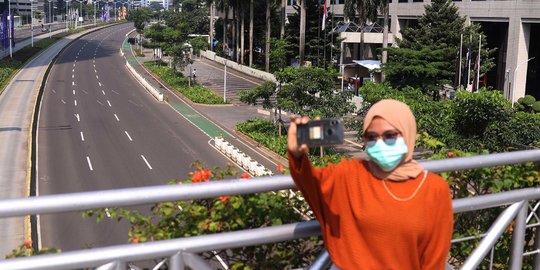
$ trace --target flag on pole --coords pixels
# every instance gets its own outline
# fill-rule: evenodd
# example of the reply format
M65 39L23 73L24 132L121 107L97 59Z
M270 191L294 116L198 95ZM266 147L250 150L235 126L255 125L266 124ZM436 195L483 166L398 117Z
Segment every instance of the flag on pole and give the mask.
M325 28L325 23L328 17L327 6L327 0L324 1L323 10L322 26L321 29L324 30Z

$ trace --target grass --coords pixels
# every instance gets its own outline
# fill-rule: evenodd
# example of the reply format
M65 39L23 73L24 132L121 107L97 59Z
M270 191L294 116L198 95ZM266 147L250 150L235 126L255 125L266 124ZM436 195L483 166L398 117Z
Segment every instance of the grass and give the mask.
M143 64L163 80L163 81L195 103L208 104L228 104L229 102L224 102L223 98L215 93L209 89L199 84L195 84L190 87L188 85L188 78L187 78L181 74L174 71L167 66L167 64L161 61L150 61Z
M251 119L237 124L236 129L280 156L287 158L287 136L286 131L281 131L283 132L282 136L278 136L278 128L268 119L257 118L255 119ZM325 149L325 156L320 157L319 147L310 149L310 160L314 166L325 166L331 163L338 163L343 157L342 155L334 153L331 149Z

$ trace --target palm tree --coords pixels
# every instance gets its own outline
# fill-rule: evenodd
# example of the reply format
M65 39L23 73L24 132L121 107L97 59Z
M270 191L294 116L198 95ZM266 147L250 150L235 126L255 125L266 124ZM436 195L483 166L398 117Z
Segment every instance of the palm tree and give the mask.
M387 55L388 53L386 49L388 48L388 26L389 8L389 4L390 0L378 0L384 17L383 22L383 46L382 57L381 61L383 65L387 63ZM381 81L385 81L385 75L384 70L381 74Z
M305 1L307 0L298 0L298 2L300 6L300 34L299 51L300 65L303 66L304 64L304 59L305 39L306 18L306 14ZM357 1L361 1L363 0L359 0Z
M254 0L250 0L250 20L249 39L249 65L251 68L253 61L253 38L254 18Z
M359 24L361 28L360 49L360 59L364 59L364 31L365 25L369 19L369 21L375 21L377 17L377 8L378 10L380 0L345 0L344 13L346 18L352 19L354 20L357 12L359 16Z
M209 4L210 8L210 20L209 24L210 28L209 30L210 44L209 44L211 52L212 51L214 51L213 45L214 35L214 19L215 13L214 15L215 4L215 0L210 0L206 3Z
M271 29L270 22L270 15L271 9L272 3L271 5L271 0L266 0L266 39L265 58L265 71L268 72L270 71L270 34Z
M286 0L281 0L281 10L280 14L281 18L280 17L281 23L281 28L280 35L280 39L283 39L285 35L285 29L286 11L285 13L286 7Z

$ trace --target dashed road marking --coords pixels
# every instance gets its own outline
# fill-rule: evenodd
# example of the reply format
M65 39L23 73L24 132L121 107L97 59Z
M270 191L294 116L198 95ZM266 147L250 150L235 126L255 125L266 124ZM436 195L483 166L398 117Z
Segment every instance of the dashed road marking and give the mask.
M74 100L74 106L77 106L77 100Z
M80 118L79 114L75 114L76 117L78 122L80 122Z
M102 85L99 81L98 83L101 88Z
M98 103L102 106L104 106L103 102L102 104L98 99L97 102Z
M114 114L115 117L118 122L120 121L117 115L118 114Z
M133 141L131 137L127 131L125 131L126 136L127 136L130 141Z
M73 80L72 82L72 86L75 86L75 82Z
M102 94L105 95L106 95L104 91L105 90L102 90Z
M99 79L98 74L97 76L96 74L96 79L100 80Z
M81 138L82 139L80 140L85 141L84 135L82 131L80 132Z
M72 90L73 95L77 94L76 93L76 91L74 90Z
M113 107L112 106L109 100L107 100L107 102L109 106L109 107Z
M86 156L86 157L90 171L93 171L93 169L91 161L89 157L90 156Z
M61 101L63 104L67 104L66 103L62 98Z
M144 156L145 155L141 155L141 157L149 168L151 171L152 169L152 167L151 166Z

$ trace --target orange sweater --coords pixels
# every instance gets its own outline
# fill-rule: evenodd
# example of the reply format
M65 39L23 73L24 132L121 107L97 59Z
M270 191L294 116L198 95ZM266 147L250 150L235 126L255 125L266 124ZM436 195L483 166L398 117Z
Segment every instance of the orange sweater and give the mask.
M373 176L367 169L367 164L359 160L345 160L336 165L320 168L314 168L305 155L298 161L289 153L290 168L292 177L316 216L321 226L324 242L334 264L342 270L392 269L397 270L440 270L445 268L445 264L449 251L453 228L453 217L451 197L448 185L439 175L429 173L424 183L413 198L405 202L394 199L385 188L382 181ZM422 180L425 173L421 173L416 179L400 182L385 181L389 190L398 198L407 198L413 194Z

